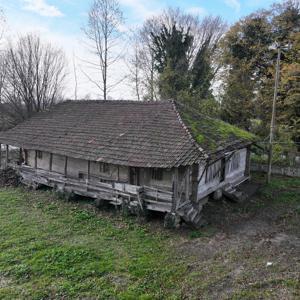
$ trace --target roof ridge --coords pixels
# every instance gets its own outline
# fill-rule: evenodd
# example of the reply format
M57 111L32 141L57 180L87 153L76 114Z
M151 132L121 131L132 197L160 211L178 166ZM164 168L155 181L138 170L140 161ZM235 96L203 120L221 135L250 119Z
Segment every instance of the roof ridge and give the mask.
M194 138L190 131L188 127L185 123L181 117L179 110L177 109L176 102L175 100L170 100L170 101L172 104L174 110L177 116L177 118L179 122L183 128L191 142L196 146L197 150L207 158L209 157L208 155L203 148L200 147L200 146Z
M134 104L151 104L160 105L168 103L169 103L173 100L164 100L158 101L142 100L142 101L126 99L127 100L110 100L92 99L83 99L75 100L71 99L67 99L63 101L58 103L58 104L65 103L100 103L119 104L129 104L127 103Z

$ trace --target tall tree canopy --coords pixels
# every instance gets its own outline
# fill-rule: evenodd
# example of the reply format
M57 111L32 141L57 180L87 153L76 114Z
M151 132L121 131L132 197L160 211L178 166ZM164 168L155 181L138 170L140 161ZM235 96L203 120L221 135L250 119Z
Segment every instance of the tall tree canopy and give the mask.
M183 101L188 101L192 104L198 107L203 106L203 100L212 99L212 84L215 79L219 69L219 65L216 59L219 48L217 47L222 36L226 29L226 24L218 17L206 17L201 20L197 17L189 14L184 13L178 9L168 9L158 16L146 21L140 33L140 40L144 47L140 47L141 69L145 65L152 66L146 70L151 70L151 76L145 76L145 81L151 89L148 94L153 96L156 93L160 99L177 99ZM154 96L149 98L154 100ZM148 63L143 64L143 61Z
M222 114L223 119L250 130L252 119L257 118L262 121L259 133L265 137L268 133L274 87L275 67L278 46L282 48L281 61L281 78L278 99L278 108L276 114L278 124L292 130L294 139L299 140L299 43L300 21L300 10L299 1L288 0L283 3L274 5L268 10L262 10L250 15L236 23L226 34L222 42L223 77Z

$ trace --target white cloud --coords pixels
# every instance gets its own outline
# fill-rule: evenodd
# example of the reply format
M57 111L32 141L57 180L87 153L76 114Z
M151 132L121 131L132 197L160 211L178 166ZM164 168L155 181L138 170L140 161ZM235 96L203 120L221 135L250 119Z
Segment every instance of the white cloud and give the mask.
M36 13L42 16L53 17L59 17L63 16L63 14L56 6L48 4L46 1L47 0L23 0L24 5L23 8L25 10L31 11Z
M136 0L119 0L119 2L123 5L128 7L133 10L134 13L137 18L144 20L151 17L157 13L158 13L159 9L160 8L155 6L160 6L161 3L157 2L158 1Z
M224 0L225 4L232 8L237 12L239 12L241 7L241 5L239 1L240 0Z
M187 10L186 8L186 12L192 14L192 15L201 16L205 15L208 12L203 8L198 6L196 7L189 7Z

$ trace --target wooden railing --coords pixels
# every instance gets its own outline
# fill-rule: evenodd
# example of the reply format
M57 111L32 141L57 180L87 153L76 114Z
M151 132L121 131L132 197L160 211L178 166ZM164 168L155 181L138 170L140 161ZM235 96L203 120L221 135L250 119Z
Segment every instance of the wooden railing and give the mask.
M17 167L23 179L24 183L29 185L36 184L42 184L48 186L57 188L59 190L77 193L78 194L94 198L100 198L106 200L111 201L115 204L121 204L123 198L125 198L134 205L144 205L149 209L161 211L170 211L172 202L172 192L154 188L147 186L138 186L125 183L115 182L102 182L91 179L76 179L67 177L61 174L40 169L35 169L25 165Z

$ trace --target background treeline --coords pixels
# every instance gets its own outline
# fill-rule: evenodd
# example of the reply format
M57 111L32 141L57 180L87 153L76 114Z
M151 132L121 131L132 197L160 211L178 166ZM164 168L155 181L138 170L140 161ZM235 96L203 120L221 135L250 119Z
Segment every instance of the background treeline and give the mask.
M137 100L162 101L168 99L174 99L193 107L193 109L207 115L220 118L230 123L251 131L267 141L274 87L275 68L278 44L282 47L280 81L276 115L276 140L290 148L300 144L300 4L298 0L290 0L273 4L270 8L258 11L241 19L230 27L218 16L199 17L174 8L170 8L144 22L141 27L128 34L120 29L125 21L118 0L94 0L88 13L88 19L83 31L90 54L95 57L95 61L84 61L94 73L81 70L87 79L97 87L102 98L106 100L113 89L123 81L129 82ZM47 109L53 104L63 99L66 73L65 60L62 51L42 42L37 35L28 35L8 45L1 53L0 62L0 100L2 116L5 124L14 124L29 117L35 112ZM123 78L113 78L113 66L125 60L128 67L127 75ZM77 70L74 63L74 77L77 85ZM127 40L127 53L121 45L125 45ZM78 94L75 88L75 99Z
M300 10L299 1L287 1L275 4L268 9L258 11L240 20L228 29L222 18L209 16L201 19L174 9L170 9L158 16L146 21L142 29L136 34L135 52L132 69L136 70L135 74L141 77L133 76L139 98L155 100L172 98L187 103L202 113L221 118L230 123L251 131L260 136L262 140L267 138L269 131L274 85L275 69L277 54L277 47L281 46L280 81L276 115L277 125L277 139L283 147L290 148L300 143Z

